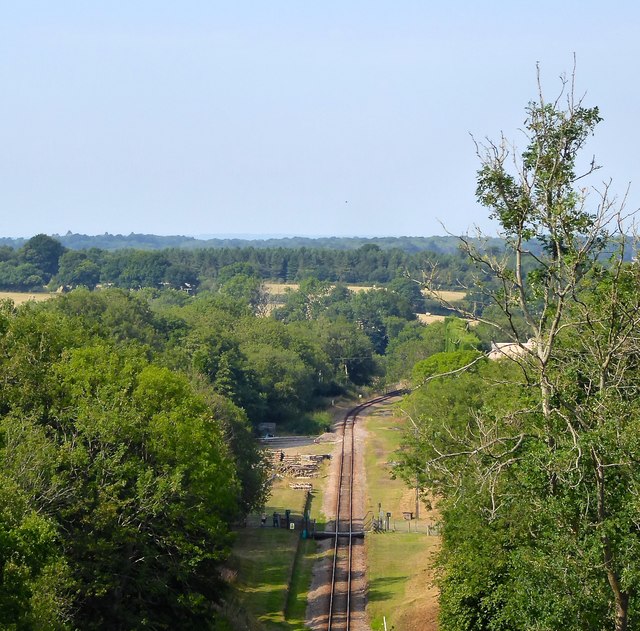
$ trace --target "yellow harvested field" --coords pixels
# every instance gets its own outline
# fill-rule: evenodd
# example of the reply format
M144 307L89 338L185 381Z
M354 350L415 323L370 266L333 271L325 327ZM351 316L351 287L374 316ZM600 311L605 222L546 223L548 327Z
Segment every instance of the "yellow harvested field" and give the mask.
M422 314L417 314L417 317L420 322L424 324L431 324L435 322L443 322L446 316L442 315Z
M263 286L270 295L275 296L284 295L289 290L296 290L299 288L299 284L295 283L264 283ZM367 291L374 289L372 286L348 285L348 289L354 292Z
M424 314L416 314L418 320L422 323L427 325L436 322L443 322L446 316L442 315ZM465 319L469 327L476 327L480 322L476 320ZM450 315L456 315L454 312ZM455 317L460 317L459 315Z
M294 290L298 289L298 285L289 283L290 284L268 283L264 283L263 286L268 293L272 295L281 295L285 294L287 290Z
M59 295L54 293L32 293L10 292L0 292L0 300L8 299L12 300L14 304L19 305L32 300L35 301L44 301Z
M450 302L458 302L463 300L466 296L466 292L462 291L449 291L445 290L434 292L424 289L423 293L425 297L432 298L436 297L445 301Z

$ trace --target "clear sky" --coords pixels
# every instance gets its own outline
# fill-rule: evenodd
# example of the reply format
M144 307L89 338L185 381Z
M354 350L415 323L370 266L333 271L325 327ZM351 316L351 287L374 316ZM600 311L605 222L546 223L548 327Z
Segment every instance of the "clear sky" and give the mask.
M576 53L578 93L586 92L586 105L599 105L604 120L588 148L603 166L598 179L612 178L620 193L632 182L629 206L639 206L638 152L640 148L639 104L640 10L638 2L571 0L431 2L427 0L130 0L0 0L0 236L29 236L41 232L193 234L425 236L466 231L476 225L491 231L486 211L475 203L476 156L471 136L497 138L501 131L518 141L526 103L536 96L535 64L540 61L546 93L556 96L559 73L570 70Z

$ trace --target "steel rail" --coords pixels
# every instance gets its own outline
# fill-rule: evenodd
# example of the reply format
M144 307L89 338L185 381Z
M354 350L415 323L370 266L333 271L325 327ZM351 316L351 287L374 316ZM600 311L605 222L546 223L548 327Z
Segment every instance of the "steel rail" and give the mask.
M341 547L346 549L347 562L346 579L346 604L343 631L350 631L351 607L351 596L353 545L353 486L355 467L355 423L358 415L366 408L404 393L402 391L396 390L374 398L358 405L347 412L342 421L342 441L337 488L333 556L327 627L327 631L335 631L336 620L338 616L335 605L337 598L336 590L338 561ZM348 482L348 529L340 530L341 513L343 508L342 503L343 487L345 483L345 461L348 457L350 460ZM350 424L351 435L348 455L345 451L346 433ZM348 540L342 546L339 541L341 536Z

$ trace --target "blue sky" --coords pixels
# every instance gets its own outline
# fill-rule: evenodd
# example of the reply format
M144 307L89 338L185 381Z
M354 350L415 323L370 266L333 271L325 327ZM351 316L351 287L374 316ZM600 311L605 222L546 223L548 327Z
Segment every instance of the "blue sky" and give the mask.
M640 142L637 120L640 85L637 79L639 8L632 2L559 1L459 2L327 0L215 1L0 1L0 236L29 236L41 232L193 234L414 236L465 232L477 225L491 233L494 229L474 197L477 160L471 136L497 138L501 131L523 145L519 131L527 102L536 96L535 64L540 61L546 94L556 96L559 73L571 70L574 51L577 57L577 86L587 105L599 105L604 120L586 151L604 165L594 183L610 177L621 194L632 181L629 207L638 207L637 152Z

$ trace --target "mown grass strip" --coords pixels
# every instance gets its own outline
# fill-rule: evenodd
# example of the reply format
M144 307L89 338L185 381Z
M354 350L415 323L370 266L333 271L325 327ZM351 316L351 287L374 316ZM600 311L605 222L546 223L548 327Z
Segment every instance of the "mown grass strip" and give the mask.
M236 588L240 598L247 610L254 614L258 621L265 623L265 628L287 628L283 626L270 626L285 622L284 612L293 565L298 543L297 533L291 533L287 529L265 528L247 528L240 533L233 552L231 565L237 572Z
M285 619L292 629L303 629L306 613L309 588L311 584L313 566L319 555L318 543L312 539L300 539L297 553L293 569L285 611Z
M403 521L402 512L415 512L415 491L407 487L402 481L391 479L391 465L395 452L400 445L406 421L392 414L387 407L373 412L366 420L367 439L366 462L368 504L375 518L378 514L378 502L382 507L383 513L391 512L391 527L397 526L403 532L371 533L366 537L367 558L368 600L367 609L372 631L383 630L383 616L387 617L387 628L398 631L406 629L435 630L435 618L437 610L436 592L432 585L433 555L439 544L439 539L424 534L427 524L433 523L436 517L424 504L420 505L421 520ZM408 532L409 526L414 530L419 523L422 533Z
M304 623L313 565L318 556L318 547L314 539L301 539L301 519L307 506L311 518L321 521L322 487L327 474L327 464L321 468L320 477L313 479L314 489L310 494L289 488L290 479L280 479L275 482L269 502L265 509L267 516L267 527L260 527L260 515L251 515L248 521L248 527L238 531L230 563L230 570L237 575L234 586L238 601L264 630L300 631L305 628ZM295 523L295 530L271 527L273 512L278 512L283 517L286 509L290 509ZM330 450L330 446L315 446L303 448L304 453L322 453Z
M370 534L367 541L368 569L368 600L367 609L373 631L381 631L383 627L383 615L387 618L388 629L426 628L428 627L411 627L408 621L420 617L420 611L424 610L434 598L434 592L431 586L431 567L434 553L438 545L438 539L419 533Z

